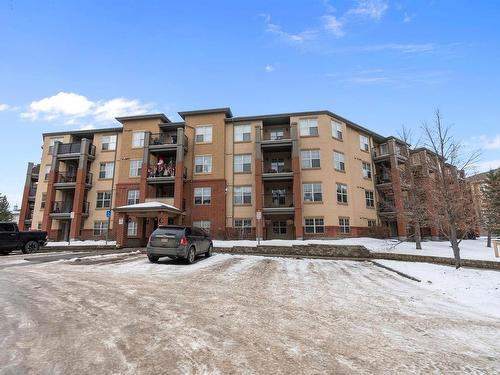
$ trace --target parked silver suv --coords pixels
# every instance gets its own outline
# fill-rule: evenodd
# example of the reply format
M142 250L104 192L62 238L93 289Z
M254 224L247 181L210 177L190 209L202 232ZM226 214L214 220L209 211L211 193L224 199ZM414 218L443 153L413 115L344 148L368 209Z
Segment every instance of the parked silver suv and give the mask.
M147 255L149 260L154 263L158 262L159 258L167 256L173 259L182 258L189 264L193 263L197 255L203 254L207 257L211 256L213 244L209 234L203 229L195 227L169 225L167 226L161 226L152 233L147 244Z

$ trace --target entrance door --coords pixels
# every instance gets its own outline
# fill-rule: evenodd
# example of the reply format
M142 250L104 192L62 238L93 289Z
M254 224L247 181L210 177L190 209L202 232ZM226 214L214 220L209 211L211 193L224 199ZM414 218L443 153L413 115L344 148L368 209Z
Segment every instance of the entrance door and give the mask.
M279 239L286 239L287 237L287 225L286 220L274 220L276 221L272 221L272 238Z

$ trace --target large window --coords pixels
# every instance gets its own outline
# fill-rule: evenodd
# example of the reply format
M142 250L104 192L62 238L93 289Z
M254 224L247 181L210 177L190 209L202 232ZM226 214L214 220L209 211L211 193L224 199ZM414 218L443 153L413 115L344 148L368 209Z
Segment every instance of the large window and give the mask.
M274 140L272 141L284 139L284 128L274 128L270 129L270 140Z
M201 126L196 128L195 133L195 139L196 143L211 143L212 141L212 126Z
M341 217L340 216L339 221L340 233L346 234L350 233L350 229L349 218Z
M43 209L45 208L46 202L46 193L42 193L41 198L40 208Z
M343 139L343 128L342 124L336 121L331 121L332 131L332 135L333 137L338 139L341 140Z
M135 148L140 148L144 147L145 133L146 132L139 131L141 132L137 131L132 133L132 147Z
M107 135L101 137L102 150L104 151L107 150L115 150L116 148L117 135Z
M99 192L97 193L96 208L109 208L111 205L111 192Z
M238 186L234 187L234 204L237 205L251 204L252 200L252 195L251 186Z
M303 191L304 201L307 202L321 202L322 200L322 187L321 183L305 183L307 184L303 184Z
M339 171L345 171L345 156L344 154L340 152L334 151L334 161L335 169Z
M234 227L241 233L247 234L251 233L252 227L252 219L250 218L245 218L243 219L234 219Z
M316 136L319 134L318 129L318 124L317 119L303 119L299 121L300 133L301 136Z
M347 204L348 202L348 196L347 189L347 185L339 183L336 184L337 196L337 202L340 203Z
M371 164L366 162L362 162L362 169L363 177L366 178L371 179L372 175L371 168Z
M210 233L211 223L209 220L199 220L197 221L193 221L193 226L199 228L203 229L207 232Z
M53 138L49 140L49 149L48 151L49 155L52 155L53 153L54 146L56 142L61 142L61 144L64 140L64 138Z
M305 218L305 233L324 233L324 219L322 218Z
M129 190L128 192L127 201L127 205L139 204L140 191L138 190Z
M372 191L367 191L369 190L365 191L365 195L366 207L369 208L374 208L375 206L374 196L374 192Z
M245 154L243 155L235 155L234 158L234 172L236 173L251 172L251 163L252 155L250 154Z
M51 169L51 165L46 165L44 168L44 181L48 181L49 176Z
M129 221L127 227L127 233L128 237L136 237L137 235L137 222L135 221Z
M108 179L113 177L114 166L114 162L106 162L104 163L100 163L99 176L99 178L104 179Z
M285 163L283 158L276 158L271 159L271 166L269 171L268 172L276 173L280 173L285 172Z
M209 187L201 187L197 188L194 188L194 204L199 205L210 205L211 203L211 188Z
M195 157L195 173L211 173L212 169L212 156L210 155L201 155Z
M103 236L105 235L107 231L108 225L107 221L94 221L93 230L93 235L96 236Z
M250 141L251 139L251 125L235 125L234 130L234 138L235 142L241 142Z
M360 149L364 151L369 151L369 141L368 137L364 136L365 135L361 135L359 136L360 142Z
M302 168L306 169L309 168L320 168L320 151L318 150L303 150L301 151L302 161Z
M133 159L135 160L130 160L130 164L129 175L131 177L139 177L141 176L142 164L142 160L140 159Z

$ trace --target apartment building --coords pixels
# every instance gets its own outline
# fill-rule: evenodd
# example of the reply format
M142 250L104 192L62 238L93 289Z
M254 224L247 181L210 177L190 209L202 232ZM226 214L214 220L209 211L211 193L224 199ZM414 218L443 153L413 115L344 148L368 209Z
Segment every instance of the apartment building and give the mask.
M407 227L402 213L403 199L399 166L409 156L404 143L393 137L384 137L329 111L322 111L235 117L229 108L178 112L183 121L173 122L162 114L122 117L116 119L121 125L112 128L49 133L43 134L43 149L40 165L28 167L20 220L26 228L48 230L50 240L101 239L116 239L120 245L135 246L144 245L155 226L163 223L195 225L210 230L214 238L230 238L297 239L369 235L372 226L383 225L389 227L393 236L406 237ZM390 212L377 204L381 195L393 198L394 206Z
M488 172L483 172L468 177L467 180L469 183L475 211L478 221L477 231L479 235L483 236L487 236L487 229L484 225L483 217L483 213L485 209L485 190Z

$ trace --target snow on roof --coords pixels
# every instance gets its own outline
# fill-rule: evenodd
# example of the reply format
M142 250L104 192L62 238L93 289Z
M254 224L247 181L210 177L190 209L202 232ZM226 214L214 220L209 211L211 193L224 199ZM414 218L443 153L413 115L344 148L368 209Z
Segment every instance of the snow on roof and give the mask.
M161 211L165 210L166 211L171 211L182 212L179 208L162 202L152 201L153 202L148 202L129 205L117 207L115 210L120 211L129 211L127 210L140 211L142 210L147 211L153 211L157 210Z

